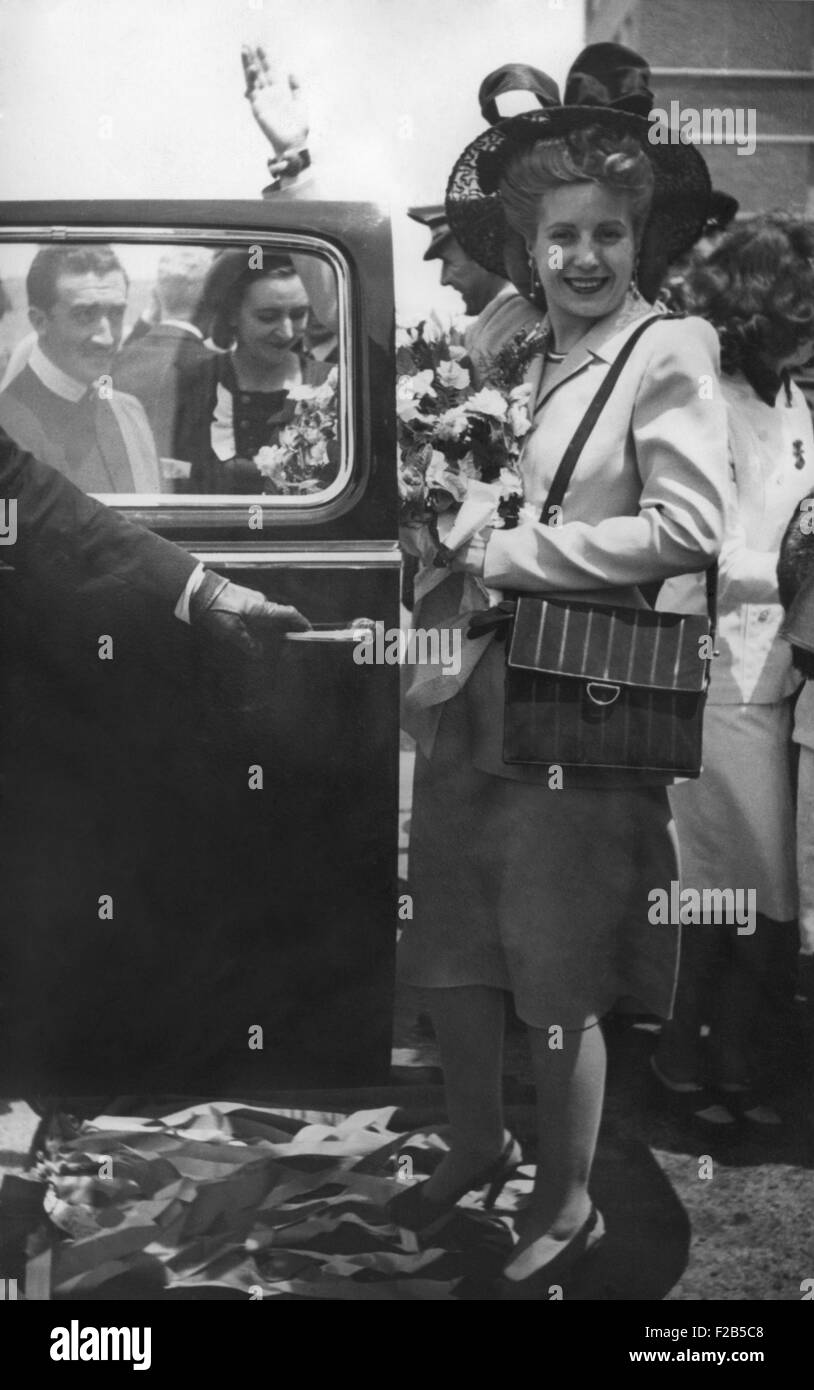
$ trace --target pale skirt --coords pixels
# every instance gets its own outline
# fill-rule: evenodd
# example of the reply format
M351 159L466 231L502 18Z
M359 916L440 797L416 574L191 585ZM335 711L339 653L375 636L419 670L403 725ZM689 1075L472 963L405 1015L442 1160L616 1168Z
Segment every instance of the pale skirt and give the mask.
M618 1005L669 1018L676 980L679 930L676 925L654 925L649 918L652 891L677 881L677 846L665 787L553 790L546 785L517 782L475 770L472 762L465 690L446 704L430 761L417 752L410 843L410 886L413 902L413 920L404 923L398 971L402 982L429 988L480 985L511 992L519 1018L534 1027L581 1028Z
M756 911L776 921L790 921L797 915L794 806L790 759L791 701L785 700L772 704L707 704L704 717L703 770L700 779L670 787L669 795L679 837L682 888L756 889Z

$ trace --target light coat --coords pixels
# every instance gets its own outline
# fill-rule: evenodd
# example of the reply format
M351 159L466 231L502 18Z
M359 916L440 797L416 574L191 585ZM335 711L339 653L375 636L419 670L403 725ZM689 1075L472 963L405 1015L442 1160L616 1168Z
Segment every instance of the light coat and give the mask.
M784 615L778 599L777 568L779 545L789 520L805 494L814 486L814 430L803 393L792 382L788 399L782 387L773 406L766 404L741 374L723 377L722 388L727 408L730 463L726 483L726 531L719 563L719 596L718 653L713 663L709 700L715 704L776 703L795 691L802 679L792 668L790 645L777 636ZM696 578L672 579L660 592L658 608L669 611L700 611L703 598Z

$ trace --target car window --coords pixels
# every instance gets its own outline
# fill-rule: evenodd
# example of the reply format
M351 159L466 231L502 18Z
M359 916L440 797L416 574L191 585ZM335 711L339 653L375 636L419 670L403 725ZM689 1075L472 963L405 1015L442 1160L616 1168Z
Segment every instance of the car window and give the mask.
M145 506L206 509L251 500L282 510L308 510L335 498L347 487L353 473L347 268L337 250L311 236L231 233L205 238L157 231L109 241L98 235L37 242L0 240L0 276L7 308L0 322L0 424L19 445L66 474L84 491L108 500Z

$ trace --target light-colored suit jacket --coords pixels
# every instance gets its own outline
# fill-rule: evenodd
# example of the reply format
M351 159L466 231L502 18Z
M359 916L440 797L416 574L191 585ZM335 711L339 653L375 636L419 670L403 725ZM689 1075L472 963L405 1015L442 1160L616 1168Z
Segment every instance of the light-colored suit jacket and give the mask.
M657 320L642 335L582 452L564 500L561 526L539 523L493 532L486 550L485 582L492 587L538 591L579 591L604 589L604 601L640 603L634 586L706 567L721 549L726 481L726 413L718 376L719 360L717 334L703 319ZM545 380L537 398L534 423L521 463L527 501L541 508L565 450L604 377L641 316L633 320L624 311L596 324ZM538 359L533 370L539 383L541 368ZM607 585L618 591L611 600Z
M484 580L491 587L641 606L644 601L637 585L705 569L719 553L723 537L727 463L726 410L720 386L718 338L711 326L699 318L656 321L640 338L579 459L564 500L561 526L532 523L493 532L486 547ZM591 400L641 314L627 304L615 315L596 323L561 363L547 374L537 397L534 431L529 437L521 465L527 499L542 508L557 467ZM475 767L510 780L547 781L546 770L508 766L502 762L503 684L504 648L492 642L466 686ZM657 775L618 774L619 784L670 781ZM543 368L536 362L532 381L538 385Z

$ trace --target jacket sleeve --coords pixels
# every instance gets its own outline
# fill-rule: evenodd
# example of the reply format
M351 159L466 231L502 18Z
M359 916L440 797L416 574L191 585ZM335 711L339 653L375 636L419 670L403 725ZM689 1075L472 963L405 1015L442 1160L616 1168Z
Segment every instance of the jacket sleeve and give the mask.
M16 502L16 538L0 552L0 557L23 572L48 571L61 554L78 558L94 572L114 576L123 583L174 607L196 567L196 560L183 549L124 519L116 512L83 493L59 472L22 451L0 430L0 498Z
M607 585L625 587L706 568L718 553L722 544L727 437L726 412L718 378L719 358L717 335L706 322L693 318L667 321L651 330L650 352L636 396L630 427L641 488L638 515L611 516L595 524L572 520L556 527L535 523L493 532L486 547L484 578L488 586L532 590L588 590Z

